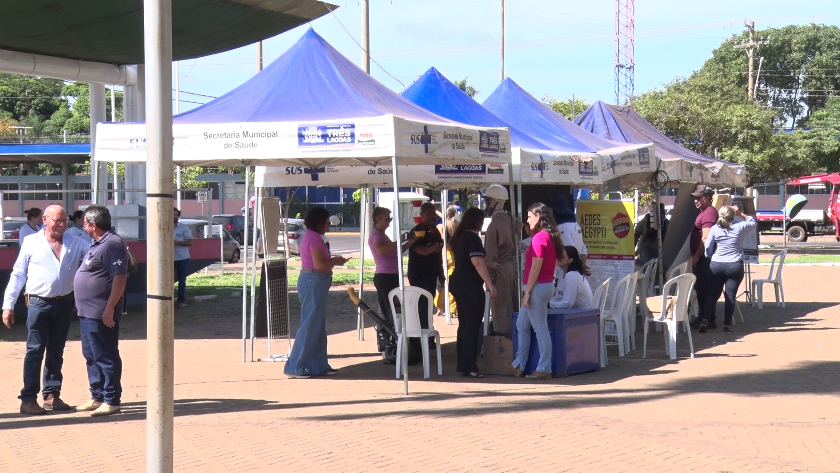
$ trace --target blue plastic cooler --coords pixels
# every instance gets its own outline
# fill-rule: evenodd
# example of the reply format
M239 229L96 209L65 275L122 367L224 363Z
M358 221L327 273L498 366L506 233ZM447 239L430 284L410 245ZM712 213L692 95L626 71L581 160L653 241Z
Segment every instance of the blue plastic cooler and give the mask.
M554 377L563 377L574 374L598 370L600 366L599 349L599 311L595 309L554 309L548 308L548 325L552 341L552 352L551 369ZM524 372L528 374L532 373L537 367L539 359L539 352L536 335L532 328L531 333L531 346ZM519 312L512 314L512 334L514 355L518 350L518 336L517 323Z

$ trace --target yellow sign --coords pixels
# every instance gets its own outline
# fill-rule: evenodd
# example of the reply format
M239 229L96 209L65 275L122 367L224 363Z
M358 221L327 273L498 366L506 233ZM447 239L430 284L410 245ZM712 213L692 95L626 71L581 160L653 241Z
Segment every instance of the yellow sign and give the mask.
M598 258L609 259L633 259L635 251L634 232L635 217L632 202L612 201L592 201L580 200L577 204L577 212L578 220L583 232L583 238L588 250L588 259Z

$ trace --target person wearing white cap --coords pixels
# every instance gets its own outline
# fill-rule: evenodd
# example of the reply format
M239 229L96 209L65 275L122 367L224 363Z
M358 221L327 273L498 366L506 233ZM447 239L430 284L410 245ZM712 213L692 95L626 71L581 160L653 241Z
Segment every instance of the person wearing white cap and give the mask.
M494 332L509 338L511 337L511 317L515 310L516 293L517 289L515 260L516 256L516 247L512 217L505 207L509 199L508 191L503 185L493 184L487 188L485 198L486 204L485 215L491 218L485 236L485 262L497 291L497 297L490 302L490 312L492 316Z

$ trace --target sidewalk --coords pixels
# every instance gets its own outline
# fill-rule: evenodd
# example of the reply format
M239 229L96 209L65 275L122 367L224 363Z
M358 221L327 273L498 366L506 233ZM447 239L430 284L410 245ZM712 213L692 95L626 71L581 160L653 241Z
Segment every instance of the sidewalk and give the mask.
M352 472L359 471L559 471L730 472L840 471L840 292L836 291L837 269L829 267L792 267L785 270L786 309L769 302L762 310L741 304L746 323L737 323L734 334L692 332L697 357L690 359L685 332L677 337L678 361L666 359L662 335L654 332L648 342L648 359L641 358L641 331L637 350L624 358L611 353L610 365L601 371L541 382L497 376L472 381L455 375L455 325L447 326L442 317L434 320L442 336L445 376L422 380L422 366L410 367L410 395L403 395L403 382L394 378L394 365L383 365L376 354L373 328L366 330L366 341L356 341L355 312L344 294L335 289L330 297L328 324L330 361L340 372L337 377L291 380L282 375L283 363L242 363L240 300L216 300L176 312L175 470L209 472L274 471ZM0 398L0 471L144 471L145 463L146 344L144 314L133 314L122 324L123 414L97 419L78 413L26 417L17 414L25 331L20 325L3 332ZM63 398L74 405L86 400L86 376L75 323L65 355ZM257 341L256 356L265 356L265 341ZM297 299L293 296L293 330L297 324Z

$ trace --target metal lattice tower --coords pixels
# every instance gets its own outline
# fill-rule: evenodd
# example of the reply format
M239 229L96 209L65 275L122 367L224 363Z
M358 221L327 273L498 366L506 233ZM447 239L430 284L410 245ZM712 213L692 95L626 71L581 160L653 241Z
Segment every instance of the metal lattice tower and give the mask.
M615 103L619 105L629 103L634 93L634 68L635 64L634 57L635 7L635 0L615 0L615 86L616 98Z

